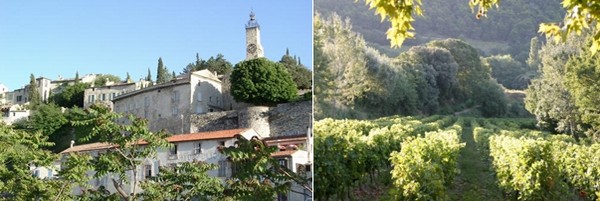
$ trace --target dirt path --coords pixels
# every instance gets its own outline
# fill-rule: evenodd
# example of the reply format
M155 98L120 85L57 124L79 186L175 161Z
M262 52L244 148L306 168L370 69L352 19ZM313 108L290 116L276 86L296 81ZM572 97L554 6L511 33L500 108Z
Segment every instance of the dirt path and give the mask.
M450 200L478 201L483 200L491 201L496 200L505 200L502 192L497 185L495 177L491 169L491 161L482 152L478 150L474 141L471 127L464 127L461 137L463 142L466 142L466 146L461 150L461 154L458 160L458 165L461 172L456 177L453 185L449 187L448 191L450 195Z

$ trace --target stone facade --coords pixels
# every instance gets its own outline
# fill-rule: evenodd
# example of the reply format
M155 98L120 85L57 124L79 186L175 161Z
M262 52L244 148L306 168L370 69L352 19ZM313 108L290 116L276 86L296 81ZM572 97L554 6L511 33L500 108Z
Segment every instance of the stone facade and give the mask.
M275 136L285 136L302 134L306 134L309 126L312 120L312 101L305 101L301 102L281 104L276 107L267 107L261 106L249 107L239 110L192 115L190 118L191 124L191 132L199 132L239 128L251 128L257 131L262 137Z
M99 87L92 87L84 90L84 108L88 108L92 105L96 103L101 103L106 105L113 109L113 105L112 100L116 98L117 96L137 90L150 86L150 82L143 80L138 81L140 82L134 83L121 83L115 84L109 83L105 86Z
M189 120L191 115L219 111L223 111L222 102L221 82L215 74L207 70L201 70L168 82L138 90L118 96L113 101L115 112L133 114L133 115L147 119L151 130L154 131L165 129L170 133L177 134L191 132Z

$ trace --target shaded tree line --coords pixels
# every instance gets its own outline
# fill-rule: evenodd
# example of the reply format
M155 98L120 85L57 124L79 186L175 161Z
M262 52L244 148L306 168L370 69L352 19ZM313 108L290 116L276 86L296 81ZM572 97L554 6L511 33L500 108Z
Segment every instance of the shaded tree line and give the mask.
M318 13L315 18L315 119L327 117L342 118L366 118L399 114L408 115L450 114L457 111L477 106L483 116L504 116L507 111L507 101L502 88L491 76L491 69L482 62L476 49L460 40L452 39L433 41L423 46L416 46L394 58L390 58L369 47L361 36L352 31L351 23L334 14L324 19Z

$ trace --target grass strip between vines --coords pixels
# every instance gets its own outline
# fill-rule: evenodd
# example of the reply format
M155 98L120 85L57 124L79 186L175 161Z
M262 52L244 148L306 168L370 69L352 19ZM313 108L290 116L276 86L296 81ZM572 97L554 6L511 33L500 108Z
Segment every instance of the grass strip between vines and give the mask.
M498 187L496 179L491 168L492 165L488 155L487 157L482 151L478 150L473 138L472 127L464 127L461 137L466 146L462 149L458 161L458 165L461 172L457 176L454 180L454 182L449 188L450 200L456 200L473 201L486 200L490 201L499 200L497 201L503 200L503 194L500 188Z

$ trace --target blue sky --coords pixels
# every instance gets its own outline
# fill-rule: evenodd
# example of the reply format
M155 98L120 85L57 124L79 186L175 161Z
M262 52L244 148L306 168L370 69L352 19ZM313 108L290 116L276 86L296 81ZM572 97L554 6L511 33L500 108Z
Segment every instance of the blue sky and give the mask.
M162 57L164 64L171 70L178 74L189 63L195 61L196 52L205 60L221 52L233 65L245 59L245 24L249 19L249 14L252 9L261 27L261 40L267 59L278 61L288 47L291 54L299 56L304 65L312 70L312 0L298 0L288 1L276 0L170 1L119 1L115 0L87 1L64 0L56 1L0 1L0 82L8 87L11 91L28 84L30 72L37 77L42 76L55 80L60 75L66 78L73 78L77 70L81 76L92 73L114 74L125 78L127 71L135 81L146 76L149 67L155 79L158 58Z

